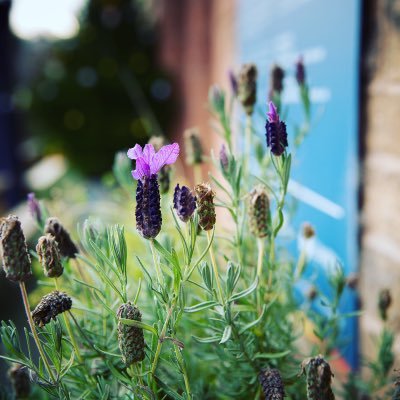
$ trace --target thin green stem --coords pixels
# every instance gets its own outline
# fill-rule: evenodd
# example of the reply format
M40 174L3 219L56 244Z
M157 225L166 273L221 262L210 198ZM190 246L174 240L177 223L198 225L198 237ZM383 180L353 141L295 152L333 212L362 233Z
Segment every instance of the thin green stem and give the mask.
M194 185L199 184L203 182L202 171L202 164L195 164L193 167L194 181Z
M243 156L244 156L244 176L247 176L248 171L249 167L249 163L251 150L251 146L252 126L252 118L251 114L246 116L245 135L245 144Z
M151 239L149 240L154 264L156 272L157 278L158 283L161 284L161 271L157 257L154 246L154 242L153 239Z
M181 351L178 345L174 344L175 352L178 362L181 368L186 390L187 398L191 400L192 397L189 380L185 363L185 361L182 356Z
M257 308L258 312L261 312L261 295L260 291L262 287L262 285L260 284L262 276L262 271L264 252L265 242L263 238L258 238L258 253L257 272L257 276L259 284L259 287L257 291Z
M26 289L25 282L21 281L20 280L19 284L24 305L29 324L36 344L41 358L45 365L49 375L54 383L56 381L55 377L44 351L37 332L32 318L28 297Z
M210 229L207 232L207 236L209 244L210 244L209 248L209 252L211 260L213 270L215 278L217 284L218 292L220 299L219 299L222 305L223 303L223 299L224 299L218 271L214 254L211 242L212 238Z
M153 361L151 369L151 375L153 379L157 366L162 347L165 337L168 326L169 321L176 304L174 301L171 306L168 310L166 319L162 328L158 341L158 343Z
M83 359L80 353L79 348L74 335L72 331L70 323L68 317L65 312L64 314L63 312L63 316L67 331L70 338L76 355L78 360L82 365L83 363ZM58 279L56 278L54 279L55 283L55 286L58 291L60 290L59 288Z

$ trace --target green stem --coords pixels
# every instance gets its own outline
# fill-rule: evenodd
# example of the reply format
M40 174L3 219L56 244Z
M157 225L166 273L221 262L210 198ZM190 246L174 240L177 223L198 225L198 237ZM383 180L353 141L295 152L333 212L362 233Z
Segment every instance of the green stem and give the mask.
M25 282L21 281L20 280L19 284L24 305L29 324L36 344L41 358L45 365L50 377L55 384L56 380L42 346L37 332L32 318L28 297L26 289Z
M213 270L215 278L217 284L218 292L220 298L219 300L222 305L223 303L223 299L224 299L218 271L214 254L212 244L209 247L209 252L211 260ZM211 243L211 231L209 230L208 229L207 234L208 242Z
M261 294L260 292L262 285L261 286L262 270L263 263L264 251L265 243L263 238L258 238L258 253L257 272L257 276L259 284L259 287L257 291L257 309L260 314L261 311Z
M251 145L252 125L252 118L251 114L246 116L245 135L245 144L243 156L244 162L244 176L247 176L248 172L249 164L251 149Z
M169 321L171 317L173 311L175 307L176 303L174 302L168 310L166 319L164 323L163 327L158 340L158 343L154 358L151 369L151 375L153 379L157 367L158 361L161 351L163 342L164 342L165 337L168 326Z
M195 185L198 184L202 183L203 179L202 174L202 164L196 164L193 166L194 182Z
M150 245L153 258L153 260L156 272L157 278L158 283L161 284L161 271L157 258L154 246L154 242L153 239L150 239Z
M190 399L192 398L189 380L186 367L185 362L182 356L180 349L178 345L174 344L175 352L178 362L181 368L184 380L186 390L187 398Z
M83 363L83 359L80 353L79 348L74 335L72 331L70 323L66 313L63 313L63 316L67 331L70 338L76 355L78 360L82 365ZM59 287L58 280L56 277L54 280L56 289L59 291Z

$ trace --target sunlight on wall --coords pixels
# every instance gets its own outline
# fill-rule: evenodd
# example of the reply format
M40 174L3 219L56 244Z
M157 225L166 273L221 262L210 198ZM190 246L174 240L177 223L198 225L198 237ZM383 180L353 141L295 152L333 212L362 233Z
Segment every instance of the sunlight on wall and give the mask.
M46 38L63 39L69 38L75 34L80 26L77 18L78 14L86 0L14 0L12 6L10 19L11 27L14 33L21 38L26 39L36 39L42 37Z

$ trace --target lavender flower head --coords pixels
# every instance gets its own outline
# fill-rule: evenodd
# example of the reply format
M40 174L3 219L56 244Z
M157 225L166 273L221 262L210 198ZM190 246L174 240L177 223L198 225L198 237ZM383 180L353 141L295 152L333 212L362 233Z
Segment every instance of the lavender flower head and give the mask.
M306 75L305 70L304 62L302 57L299 57L298 61L296 63L296 74L295 72L296 79L299 85L301 86L305 84Z
M162 218L160 206L160 196L159 185L157 179L157 173L166 165L174 164L179 154L179 145L176 143L164 146L160 150L156 152L152 144L146 144L143 149L140 145L136 144L133 148L129 149L127 154L129 158L136 160L136 169L131 172L134 179L138 180L136 192L136 210L135 212L137 229L142 236L148 239L155 238L161 230Z
M267 146L270 147L271 151L275 156L279 156L284 153L285 149L288 145L287 137L286 124L280 120L277 110L272 100L269 104L269 111L267 114L266 128L266 132Z
M39 202L36 198L35 193L32 192L27 195L27 201L29 210L32 217L38 224L42 224L42 213L41 208Z
M229 160L226 147L225 144L222 144L220 150L219 154L220 162L221 167L224 172L227 172L229 167Z
M229 70L228 75L231 88L232 92L235 97L238 95L238 82L237 78L235 74L232 70Z
M189 188L185 186L180 187L178 183L175 188L174 197L173 199L174 207L178 216L183 222L187 222L193 214L196 207L196 197L192 195L192 194Z

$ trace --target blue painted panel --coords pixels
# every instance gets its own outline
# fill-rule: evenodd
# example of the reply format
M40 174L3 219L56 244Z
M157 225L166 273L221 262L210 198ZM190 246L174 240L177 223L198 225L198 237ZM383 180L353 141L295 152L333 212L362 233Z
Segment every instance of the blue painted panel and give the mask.
M359 0L342 0L338 1L322 0L238 0L236 39L238 46L237 63L255 62L259 69L258 104L266 110L270 66L275 62L286 69L284 103L290 106L287 120L289 131L295 122L302 122L302 113L297 84L294 78L294 64L300 54L304 57L307 74L307 80L311 90L313 120L318 121L296 155L293 167L293 178L295 182L319 194L332 203L321 201L317 198L315 206L300 201L295 222L297 228L302 221L309 221L317 227L319 242L332 249L342 262L347 274L358 269L357 233L358 129L358 70L360 35L360 12L361 4ZM343 328L342 337L352 343L343 350L346 358L353 366L357 366L357 336L356 321L348 320ZM353 293L346 291L341 310L354 310L356 302ZM257 130L263 131L263 120L257 121ZM318 283L327 286L322 277Z

